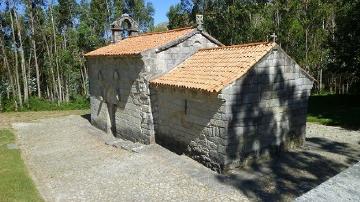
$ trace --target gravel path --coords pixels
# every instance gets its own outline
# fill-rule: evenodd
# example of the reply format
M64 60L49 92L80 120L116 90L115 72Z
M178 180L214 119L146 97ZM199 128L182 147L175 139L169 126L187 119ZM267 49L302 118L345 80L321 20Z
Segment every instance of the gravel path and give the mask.
M87 120L78 116L69 116L60 118L43 120L35 123L24 123L12 124L17 132L19 146L22 151L23 157L40 192L46 201L247 201L246 197L236 188L219 183L218 174L206 168L194 161L184 156L177 155L157 145L145 146L137 153L124 150L105 145L100 135L106 136L106 134L92 127Z
M307 129L306 142L304 147L283 153L278 157L273 159L256 162L245 168L234 170L229 174L230 181L223 182L237 188L252 200L263 201L293 201L293 199L300 196L305 193L354 164L360 161L360 131L354 131L348 130L338 127L325 126L311 123L307 123Z
M92 127L87 120L78 116L70 116L59 118L53 118L33 123L23 123L13 124L17 134L19 145L26 163L36 184L46 201L244 201L248 200L269 201L290 201L312 189L360 160L360 131L351 131L336 127L331 127L308 123L307 128L307 144L302 148L283 153L280 157L269 160L258 161L248 167L232 171L226 176L217 174L185 156L179 156L157 145L144 146L134 152L110 146L104 144L104 140L113 140L104 133ZM126 144L115 143L126 149Z
M349 168L315 188L295 200L297 202L311 202L313 201L320 202L337 201L360 202L360 162Z

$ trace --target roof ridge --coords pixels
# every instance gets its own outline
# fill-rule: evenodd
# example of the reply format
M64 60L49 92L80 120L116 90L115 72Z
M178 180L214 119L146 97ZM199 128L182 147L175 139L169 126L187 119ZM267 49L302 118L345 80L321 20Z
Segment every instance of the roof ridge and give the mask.
M144 36L153 35L160 34L169 33L173 32L186 30L189 29L194 29L194 27L188 26L190 27L186 27L174 29L165 31L153 32L148 32L141 34L137 36L130 36L126 38L134 38Z
M244 47L253 46L260 45L264 44L264 45L268 44L272 44L275 42L254 42L252 43L240 44L227 46L215 47L209 48L205 48L198 50L200 51L215 50L220 49L237 48Z

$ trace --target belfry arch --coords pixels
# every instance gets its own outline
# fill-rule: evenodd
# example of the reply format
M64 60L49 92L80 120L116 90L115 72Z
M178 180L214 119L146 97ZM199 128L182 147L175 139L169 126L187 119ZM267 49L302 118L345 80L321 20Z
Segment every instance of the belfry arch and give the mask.
M112 41L115 42L116 42L123 39L128 37L129 36L137 36L139 32L138 23L128 14L123 14L118 20L114 21L111 25L112 37Z

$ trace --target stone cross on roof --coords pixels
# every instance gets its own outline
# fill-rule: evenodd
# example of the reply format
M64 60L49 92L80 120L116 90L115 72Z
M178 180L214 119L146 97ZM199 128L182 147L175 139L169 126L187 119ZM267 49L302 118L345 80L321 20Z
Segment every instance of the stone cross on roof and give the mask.
M273 41L275 44L276 40L277 36L278 37L275 32L271 34L270 37Z
M203 29L203 15L196 15L196 19L197 29L200 31L204 30Z

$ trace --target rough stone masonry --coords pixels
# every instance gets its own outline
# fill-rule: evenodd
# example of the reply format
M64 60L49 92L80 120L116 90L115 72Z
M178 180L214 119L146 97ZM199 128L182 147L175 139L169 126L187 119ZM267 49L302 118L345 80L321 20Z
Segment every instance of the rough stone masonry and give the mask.
M171 149L186 153L206 166L219 171L241 165L248 157L270 152L274 149L286 148L302 145L305 139L305 134L307 103L313 83L312 78L303 70L278 46L267 43L244 45L240 47L226 47L210 49L199 52L177 67L178 69L153 81L153 93L156 98L153 102L156 133L157 140ZM262 54L253 66L249 65L242 75L239 67L240 76L229 84L223 85L226 80L215 81L214 85L220 84L224 86L217 92L206 91L212 84L209 79L216 80L222 76L212 72L227 71L223 66L232 66L232 58L237 58L245 64L258 58L247 54L257 55L256 50L264 49ZM203 68L202 73L197 77L189 73ZM214 64L213 68L207 68L213 64L210 60L219 61L222 65ZM266 46L274 46L267 51ZM229 73L232 78L237 73ZM218 58L212 58L224 54ZM221 57L226 57L221 61ZM204 82L200 79L204 77Z
M277 148L303 144L305 134L307 102L314 80L303 70L275 43L244 44L239 46L225 47L199 27L197 28L186 28L157 33L148 33L129 37L86 54L90 80L91 120L93 125L118 137L145 144L149 144L157 142L174 151L187 154L208 167L219 171L242 164L248 155L262 153L273 147Z
M183 28L185 29L171 30L166 32L145 34L138 36L131 36L115 43L86 54L87 62L87 66L89 70L90 90L91 108L91 120L92 124L101 129L108 132L112 132L115 136L127 139L136 142L147 144L155 143L155 134L153 116L151 106L149 84L149 80L167 72L196 52L199 48L215 47L222 44L205 32L191 28ZM124 18L128 19L128 14Z

